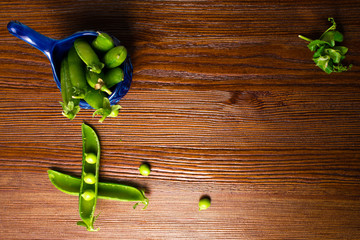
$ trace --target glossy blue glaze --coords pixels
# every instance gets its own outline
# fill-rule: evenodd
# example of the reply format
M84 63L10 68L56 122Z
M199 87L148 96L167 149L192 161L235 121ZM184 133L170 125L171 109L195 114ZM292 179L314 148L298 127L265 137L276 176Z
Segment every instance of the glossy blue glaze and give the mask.
M58 88L61 92L61 86L59 77L61 61L64 56L73 45L75 39L82 37L87 39L90 41L95 38L98 34L96 31L87 31L77 32L66 38L60 40L56 40L45 36L37 32L31 28L17 21L12 21L8 23L7 27L10 33L41 51L46 55L50 62L53 73L53 76ZM133 69L129 55L120 67L124 70L124 80L115 86L112 93L109 97L111 105L115 104L123 97L124 97L130 88ZM80 107L84 109L92 109L84 100L80 100ZM119 40L112 36L116 45L120 44Z

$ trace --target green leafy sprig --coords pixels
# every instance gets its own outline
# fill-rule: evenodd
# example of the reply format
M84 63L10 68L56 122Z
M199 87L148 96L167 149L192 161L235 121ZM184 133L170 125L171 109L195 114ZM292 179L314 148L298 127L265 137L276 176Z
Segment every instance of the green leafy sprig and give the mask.
M336 46L336 42L343 42L343 35L338 31L336 31L336 24L334 18L328 18L328 21L331 21L332 26L325 31L320 37L319 39L313 40L303 36L299 35L300 38L309 42L308 47L311 51L315 52L313 56L313 60L317 66L327 73L329 74L333 72L344 72L350 70L352 66L351 64L348 66L342 66L341 61L345 59L345 55L349 48L342 46Z

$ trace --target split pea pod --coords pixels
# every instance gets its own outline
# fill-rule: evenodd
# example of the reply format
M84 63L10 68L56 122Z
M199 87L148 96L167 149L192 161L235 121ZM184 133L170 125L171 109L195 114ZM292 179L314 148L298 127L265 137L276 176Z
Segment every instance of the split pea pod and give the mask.
M104 52L108 51L114 47L114 42L112 38L106 33L102 32L98 32L98 35L92 43L92 46L97 50L101 52Z
M99 74L90 71L86 71L86 78L87 82L90 86L96 90L100 90L107 93L107 94L111 95L112 92L110 90L104 82L104 73L102 72Z
M98 182L98 198L100 199L113 200L127 202L134 202L141 203L145 205L143 210L147 208L148 203L148 199L145 195L144 192L134 187L115 183ZM48 175L51 182L57 189L61 191L70 195L77 196L79 195L81 179L53 170L48 170ZM137 205L136 203L134 209Z
M115 67L117 68L113 68L106 72L104 78L105 85L109 88L113 87L114 86L120 82L124 80L124 74L123 70L119 67Z
M104 63L100 62L100 61L97 55L90 45L86 40L79 38L74 41L74 46L77 53L90 70L96 73L100 73L104 66Z
M78 55L74 47L73 47L69 50L68 55L69 76L72 84L72 86L74 91L74 95L78 97L84 97L87 86L87 83L85 75L85 66L83 62L79 56Z
M104 56L104 60L103 60L107 68L114 68L120 66L125 60L127 56L127 51L125 47L123 46L116 46L108 51Z
M61 106L62 106L63 110L62 114L66 117L71 120L75 118L76 114L80 111L79 102L79 100L75 99L72 98L73 93L73 89L69 75L69 68L67 58L66 56L61 62L60 75L61 90L62 98L63 102L60 102Z
M79 211L82 221L78 221L78 225L85 226L88 231L96 231L93 225L96 218L94 214L96 206L98 193L98 180L100 160L100 145L98 137L95 131L89 126L83 123L82 126L83 153L82 168L82 173L80 185L79 198ZM87 160L87 154L92 154L96 155L96 162L94 163ZM88 174L92 174L94 177L94 181L90 182L90 183L84 180Z

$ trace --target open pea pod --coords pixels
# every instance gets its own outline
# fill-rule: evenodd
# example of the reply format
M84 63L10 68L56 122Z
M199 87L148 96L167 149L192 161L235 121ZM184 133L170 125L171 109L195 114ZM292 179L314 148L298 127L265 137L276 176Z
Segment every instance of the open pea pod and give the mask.
M96 218L94 215L95 210L97 201L98 189L98 180L100 160L100 143L97 135L95 131L89 126L83 123L82 126L83 153L82 168L82 172L79 195L79 211L82 221L78 221L78 225L85 226L88 231L97 231L93 225ZM90 175L91 182L87 180ZM95 162L94 159L94 155L95 157Z
M134 187L126 185L116 183L98 182L98 199L112 200L126 202L136 202L134 208L140 203L144 204L143 211L148 205L149 201L144 192ZM48 175L51 182L57 189L63 192L74 196L78 196L80 191L81 179L53 170L48 170Z

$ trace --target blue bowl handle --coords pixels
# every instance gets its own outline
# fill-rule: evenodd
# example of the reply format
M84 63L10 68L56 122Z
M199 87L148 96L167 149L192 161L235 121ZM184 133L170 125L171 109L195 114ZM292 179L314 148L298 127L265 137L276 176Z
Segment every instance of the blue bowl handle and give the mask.
M15 36L31 45L39 50L45 54L48 58L49 60L51 57L51 53L56 40L53 39L45 36L37 32L31 28L17 21L12 21L8 23L7 28L10 33Z

